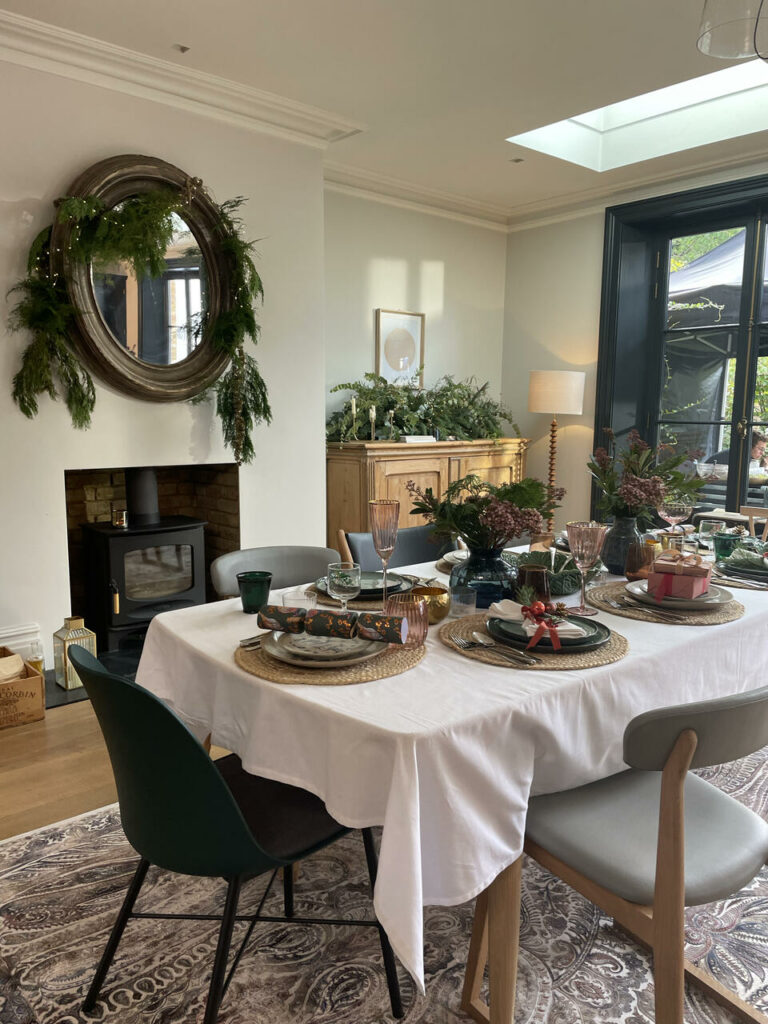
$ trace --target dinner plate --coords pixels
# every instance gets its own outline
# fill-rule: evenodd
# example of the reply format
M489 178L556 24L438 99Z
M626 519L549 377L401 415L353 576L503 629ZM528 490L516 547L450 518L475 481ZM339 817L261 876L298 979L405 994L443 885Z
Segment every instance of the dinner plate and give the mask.
M359 638L349 639L272 632L265 637L262 643L262 650L278 660L296 666L311 669L342 667L355 664L374 658L388 649L388 644L363 640ZM304 642L295 643L303 636Z
M710 610L733 600L732 592L711 583L706 593L695 599L689 599L666 596L659 601L647 592L647 580L640 580L628 583L625 588L628 594L639 601L654 607L664 607L681 611L695 611Z
M585 630L585 636L578 638L561 638L561 647L559 652L555 651L548 634L540 639L536 647L549 653L577 653L589 651L605 644L610 639L610 629L602 623L582 617L568 616L569 620L575 622ZM522 624L492 617L487 623L487 630L492 637L500 642L519 649L526 648L531 638L525 633Z
M358 598L363 599L369 599L383 596L383 572L361 572L361 589ZM387 572L387 594L403 593L413 588L413 582L393 572ZM315 582L317 590L327 595L327 577L322 577Z
M728 561L721 561L716 564L717 570L731 576L752 580L757 580L763 582L768 582L768 570L762 570L755 568L735 564Z
M464 549L457 550L448 550L442 557L443 560L450 565L458 565L465 561L469 556L469 551Z

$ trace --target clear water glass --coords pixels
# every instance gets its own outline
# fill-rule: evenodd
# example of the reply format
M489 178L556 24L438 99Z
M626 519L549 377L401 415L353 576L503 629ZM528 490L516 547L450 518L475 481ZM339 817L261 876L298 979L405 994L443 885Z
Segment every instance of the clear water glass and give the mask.
M451 607L450 611L451 617L456 618L468 615L474 615L476 611L477 592L474 588L460 586L451 588Z
M374 548L382 561L383 571L383 589L382 608L386 607L387 593L387 574L388 564L395 547L397 539L400 504L399 500L380 499L369 501L369 518Z
M609 526L592 521L569 522L566 527L571 555L581 575L581 601L580 606L567 609L581 616L589 616L597 614L597 610L586 605L585 594L586 574L597 562L602 550L606 534Z
M347 602L358 596L361 589L361 572L359 564L347 561L328 564L327 585L328 594L341 602L342 612L347 612Z
M698 534L700 544L704 545L708 553L714 557L714 548L715 534L722 532L726 525L722 521L702 519L698 525Z
M301 608L309 610L317 607L317 597L316 593L302 589L295 589L286 592L282 596L281 602L283 607L289 608Z

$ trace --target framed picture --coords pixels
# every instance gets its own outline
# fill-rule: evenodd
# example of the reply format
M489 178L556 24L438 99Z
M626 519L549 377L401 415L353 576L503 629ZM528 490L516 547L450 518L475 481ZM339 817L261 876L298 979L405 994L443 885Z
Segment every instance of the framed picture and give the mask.
M413 387L423 387L423 372L425 348L425 314L391 310L375 309L376 358L376 373L390 382Z

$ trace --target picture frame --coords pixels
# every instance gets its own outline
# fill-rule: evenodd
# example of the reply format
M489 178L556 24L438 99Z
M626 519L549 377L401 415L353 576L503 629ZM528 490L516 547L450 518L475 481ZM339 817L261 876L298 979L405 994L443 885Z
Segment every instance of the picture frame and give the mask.
M398 310L375 309L376 373L391 383L417 388L424 388L425 333L425 314Z

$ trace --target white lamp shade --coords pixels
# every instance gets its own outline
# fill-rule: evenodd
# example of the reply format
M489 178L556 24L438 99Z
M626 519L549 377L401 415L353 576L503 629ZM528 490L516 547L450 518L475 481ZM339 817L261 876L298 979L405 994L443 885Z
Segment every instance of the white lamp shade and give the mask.
M583 410L583 399L586 373L577 371L530 371L528 403L528 411L534 413L581 415Z
M696 46L702 53L714 57L728 59L741 59L764 54L768 43L768 5L763 12L760 0L705 0Z

